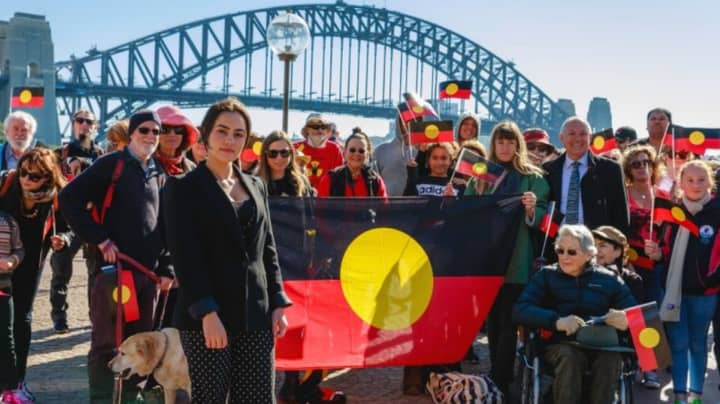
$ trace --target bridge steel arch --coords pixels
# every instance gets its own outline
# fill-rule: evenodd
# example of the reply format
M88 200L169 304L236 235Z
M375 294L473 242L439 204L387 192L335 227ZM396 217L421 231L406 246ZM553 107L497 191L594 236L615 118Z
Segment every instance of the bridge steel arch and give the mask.
M280 108L282 95L272 96L272 86L259 94L248 84L238 92L231 93L227 84L231 61L244 57L251 65L253 52L267 50L265 28L277 14L289 10L301 16L307 21L313 38L338 38L358 41L358 64L360 60L360 41L393 49L429 65L435 70L430 91L434 98L440 75L452 78L472 78L474 82L472 93L475 103L485 108L488 120L513 119L522 127L538 126L556 132L566 115L549 96L515 68L514 64L506 61L466 37L426 20L381 8L349 5L343 2L332 4L311 4L269 8L235 13L200 20L161 31L104 51L90 50L86 56L56 63L58 107L62 115L82 106L94 110L103 123L128 116L134 111L162 100L172 101L184 106L205 106L229 94L238 96L249 106ZM339 91L336 95L332 90L313 96L311 75L311 92L292 99L292 108L302 110L322 110L371 117L394 117L394 106L400 98L401 88L376 96L360 98L360 94L342 96L342 71ZM224 91L206 91L204 84L207 72L222 68ZM254 71L247 67L243 73L247 83ZM200 79L200 88L189 88L191 83ZM399 83L403 83L403 71L400 65ZM325 42L323 42L323 64L325 60ZM350 88L350 72L348 68L347 81Z

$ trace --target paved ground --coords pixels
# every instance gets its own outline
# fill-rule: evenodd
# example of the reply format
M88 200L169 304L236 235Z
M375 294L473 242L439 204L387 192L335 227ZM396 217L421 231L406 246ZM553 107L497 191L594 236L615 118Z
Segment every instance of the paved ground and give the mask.
M48 292L50 276L49 266L45 269L35 308L35 314L33 324L33 338L28 373L29 385L36 394L39 403L80 404L87 402L86 366L86 354L89 348L90 331L86 303L86 272L83 261L75 260L75 276L72 281L70 291L70 320L71 332L62 336L54 335L49 314L49 299ZM402 369L398 368L335 371L325 385L346 391L350 403L373 403L420 404L433 402L427 397L408 397L401 394L401 385ZM669 374L662 372L664 385L660 392L646 390L640 386L636 388L637 403L671 402L671 387ZM706 381L705 390L705 403L720 403L720 394L717 387L720 382L714 358L710 354L709 363L709 376ZM487 349L484 338L476 343L476 352L483 358L487 358ZM467 368L466 371L477 372L487 371L487 360L483 360L481 365Z

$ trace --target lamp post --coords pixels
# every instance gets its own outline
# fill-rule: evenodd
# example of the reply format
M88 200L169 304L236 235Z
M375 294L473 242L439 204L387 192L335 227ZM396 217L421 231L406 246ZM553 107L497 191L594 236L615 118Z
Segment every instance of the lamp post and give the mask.
M283 121L282 128L285 133L288 133L289 88L290 70L290 63L295 60L297 56L305 50L308 45L310 37L310 33L306 22L299 16L290 12L277 15L269 24L266 35L268 45L274 53L278 55L279 59L284 62L284 88L283 111Z

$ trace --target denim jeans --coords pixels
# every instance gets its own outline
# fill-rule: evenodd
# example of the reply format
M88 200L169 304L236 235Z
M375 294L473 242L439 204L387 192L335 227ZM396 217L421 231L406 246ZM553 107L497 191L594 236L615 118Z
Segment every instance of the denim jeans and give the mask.
M686 295L682 297L679 322L665 322L672 356L672 366L673 390L677 393L687 393L688 369L689 371L690 391L702 395L704 382L708 352L707 347L707 342L709 326L714 314L718 299L717 294L704 296Z

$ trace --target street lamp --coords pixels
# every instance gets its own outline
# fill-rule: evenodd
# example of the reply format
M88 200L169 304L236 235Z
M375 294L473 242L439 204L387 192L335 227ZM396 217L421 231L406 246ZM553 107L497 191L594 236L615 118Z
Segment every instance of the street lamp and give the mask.
M310 34L307 23L299 16L290 12L276 16L269 24L266 34L268 45L284 64L284 88L283 111L283 131L288 134L289 87L290 62L294 61L298 55L304 51L309 44Z

